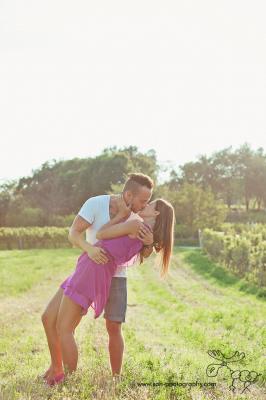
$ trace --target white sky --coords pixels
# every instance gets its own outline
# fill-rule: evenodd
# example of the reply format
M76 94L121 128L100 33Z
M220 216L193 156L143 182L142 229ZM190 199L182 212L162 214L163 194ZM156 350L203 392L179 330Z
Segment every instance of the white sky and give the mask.
M79 157L96 156L106 147L136 145L142 152L154 147L160 162L165 163L170 160L175 166L194 159L200 154L208 154L232 145L234 149L247 141L253 149L263 146L266 151L266 45L266 0L201 0L149 1L145 0L121 1L17 0L0 0L0 180L17 178L28 175L47 160Z

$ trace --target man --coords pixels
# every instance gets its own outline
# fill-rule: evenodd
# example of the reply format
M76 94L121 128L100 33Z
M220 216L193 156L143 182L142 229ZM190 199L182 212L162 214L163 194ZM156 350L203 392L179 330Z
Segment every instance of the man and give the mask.
M84 203L74 220L69 232L69 239L72 244L77 246L88 253L89 257L99 264L105 264L108 260L103 248L94 246L97 231L104 225L117 216L121 202L121 196L117 195L103 195L90 198ZM125 318L127 305L127 289L126 266L120 266L117 270L112 280L108 301L105 308L103 317L106 319L106 327L109 337L109 354L111 367L113 376L120 375L122 366L124 347L124 341L122 333L122 322L125 322ZM152 179L146 175L139 173L134 173L129 176L123 188L122 197L127 207L129 207L134 214L145 208L152 195L153 185ZM147 257L153 252L153 234L147 229L139 236L145 246L143 256ZM86 230L86 239L85 241L83 235Z

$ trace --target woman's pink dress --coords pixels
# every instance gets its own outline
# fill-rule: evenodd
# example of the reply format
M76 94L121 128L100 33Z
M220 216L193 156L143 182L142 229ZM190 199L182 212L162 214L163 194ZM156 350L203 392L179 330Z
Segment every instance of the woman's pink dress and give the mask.
M143 245L142 241L136 238L131 238L127 236L122 236L117 238L100 240L93 246L98 246L104 248L107 253L109 261L105 264L97 264L89 257L86 251L79 256L75 271L59 286L64 290L64 294L72 299L76 303L82 307L82 315L86 314L90 305L94 310L94 318L99 317L103 310L108 298L112 278L115 273L117 267L123 265L132 265L136 260L137 256Z

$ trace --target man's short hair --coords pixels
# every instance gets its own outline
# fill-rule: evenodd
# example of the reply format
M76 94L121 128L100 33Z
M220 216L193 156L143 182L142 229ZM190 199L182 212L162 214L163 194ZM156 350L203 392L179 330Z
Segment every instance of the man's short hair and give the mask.
M128 178L124 185L123 192L127 191L131 191L132 193L136 194L142 186L146 187L151 190L153 189L154 183L152 179L147 175L140 173L132 173L128 175Z

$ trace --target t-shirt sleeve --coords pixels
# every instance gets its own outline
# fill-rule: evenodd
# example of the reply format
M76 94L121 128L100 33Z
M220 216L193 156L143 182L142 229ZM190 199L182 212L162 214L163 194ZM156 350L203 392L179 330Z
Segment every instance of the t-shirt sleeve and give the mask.
M94 222L97 213L98 207L98 203L95 198L96 197L91 197L93 198L89 198L82 206L78 213L78 215L85 219L85 220L91 224Z

